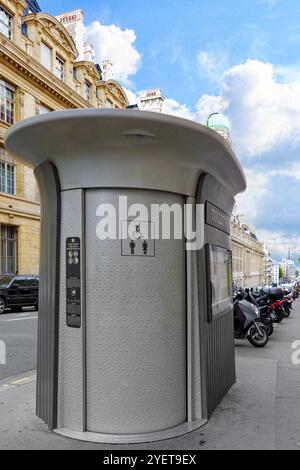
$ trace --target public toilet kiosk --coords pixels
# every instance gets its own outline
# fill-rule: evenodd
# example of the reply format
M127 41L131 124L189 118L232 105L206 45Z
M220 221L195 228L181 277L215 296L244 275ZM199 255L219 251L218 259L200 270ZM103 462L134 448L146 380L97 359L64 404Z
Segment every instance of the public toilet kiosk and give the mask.
M194 122L166 115L130 110L89 109L48 113L18 123L7 132L5 144L11 155L33 168L41 193L41 251L38 343L37 414L53 431L72 438L105 443L135 443L166 439L190 432L204 424L235 381L235 365L231 281L230 224L235 195L245 190L246 184L242 169L230 146L215 132ZM191 219L194 233L185 233Z

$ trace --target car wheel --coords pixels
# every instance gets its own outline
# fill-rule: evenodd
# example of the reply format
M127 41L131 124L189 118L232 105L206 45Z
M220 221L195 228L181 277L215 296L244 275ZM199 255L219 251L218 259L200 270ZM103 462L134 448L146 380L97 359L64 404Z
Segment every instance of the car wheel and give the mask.
M0 298L0 314L3 314L5 310L6 305L5 300L6 299Z

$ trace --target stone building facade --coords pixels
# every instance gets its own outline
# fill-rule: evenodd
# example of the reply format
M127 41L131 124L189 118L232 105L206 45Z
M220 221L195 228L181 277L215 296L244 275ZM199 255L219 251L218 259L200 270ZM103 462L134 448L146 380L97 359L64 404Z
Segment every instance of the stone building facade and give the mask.
M235 216L232 221L231 228L231 244L233 268L233 281L235 286L246 288L257 287L266 284L266 277L265 254L264 244L258 241L253 229L247 225L241 222L239 216Z
M32 170L11 158L3 147L4 135L9 127L22 119L48 112L67 109L104 107L125 108L129 105L123 88L114 80L103 81L100 67L89 60L77 60L78 52L74 41L62 24L55 18L41 11L36 0L0 0L0 274L9 273L39 273L39 238L40 214L39 193Z

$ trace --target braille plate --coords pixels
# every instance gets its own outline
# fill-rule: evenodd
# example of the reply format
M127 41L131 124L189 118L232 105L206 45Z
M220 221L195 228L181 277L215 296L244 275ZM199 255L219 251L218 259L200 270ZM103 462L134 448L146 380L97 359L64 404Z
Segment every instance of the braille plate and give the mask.
M69 237L66 241L66 316L67 326L75 328L81 328L81 296L80 279L81 275L80 268L80 238L76 237Z

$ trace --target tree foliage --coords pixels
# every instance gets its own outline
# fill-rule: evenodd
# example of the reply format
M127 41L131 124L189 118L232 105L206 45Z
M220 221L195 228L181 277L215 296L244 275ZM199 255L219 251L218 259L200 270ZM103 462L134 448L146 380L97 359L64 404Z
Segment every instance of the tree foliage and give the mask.
M284 275L283 269L280 265L279 270L279 279L283 279Z

